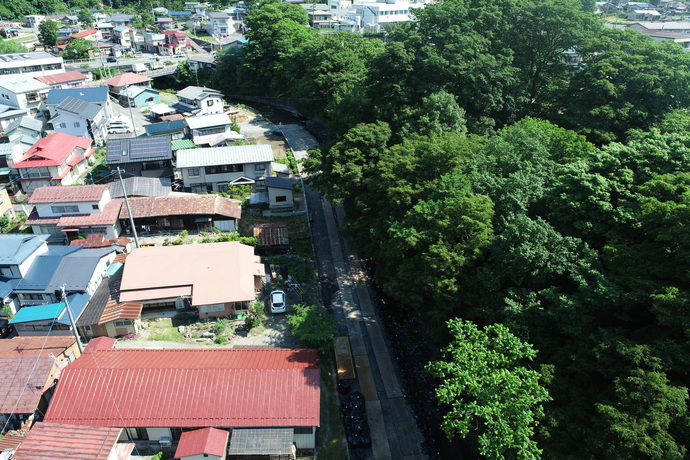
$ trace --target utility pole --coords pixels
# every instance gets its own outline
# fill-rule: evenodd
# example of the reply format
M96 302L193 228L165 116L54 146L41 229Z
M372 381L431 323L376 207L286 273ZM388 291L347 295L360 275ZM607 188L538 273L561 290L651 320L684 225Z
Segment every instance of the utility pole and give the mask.
M65 292L65 285L63 285L60 290L61 298L64 302L70 321L71 327L77 343L81 355L83 351L83 347L77 328L76 324L69 306Z
M118 166L117 171L119 178L120 183L122 188L126 206L129 217L129 219L133 234L136 248L139 248L140 246L137 233L132 214L127 194L121 173L123 172Z

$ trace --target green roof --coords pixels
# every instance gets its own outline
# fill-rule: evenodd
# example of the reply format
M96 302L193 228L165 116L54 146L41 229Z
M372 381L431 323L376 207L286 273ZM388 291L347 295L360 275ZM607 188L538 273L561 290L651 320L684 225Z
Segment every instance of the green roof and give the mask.
M9 324L13 324L54 319L56 319L65 308L65 303L63 302L36 306L26 306L21 308L14 317L10 320Z
M175 151L181 149L185 149L196 148L196 145L192 140L188 139L180 139L178 140L174 140L171 142L172 150Z

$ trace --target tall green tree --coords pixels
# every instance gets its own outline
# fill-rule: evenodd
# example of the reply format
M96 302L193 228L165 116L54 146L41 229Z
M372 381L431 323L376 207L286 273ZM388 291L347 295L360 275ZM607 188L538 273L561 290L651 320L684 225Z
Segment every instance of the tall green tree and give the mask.
M23 44L15 40L0 40L0 54L4 54L17 53L27 52L28 50Z
M61 25L57 22L52 20L44 20L39 25L39 39L44 46L51 48L57 46L58 36L57 32Z
M95 49L94 43L88 40L82 38L78 38L71 41L67 46L62 54L62 57L67 60L86 59L90 57L89 51Z
M533 439L535 427L543 413L542 405L550 399L548 392L540 383L540 374L528 367L527 363L535 358L536 352L531 346L514 335L504 326L499 324L491 325L481 329L471 322L455 319L447 322L453 338L451 343L443 350L445 360L428 363L427 369L433 376L443 379L435 391L438 402L448 409L441 427L449 437L475 435L477 440L479 453L489 459L539 459L542 451Z

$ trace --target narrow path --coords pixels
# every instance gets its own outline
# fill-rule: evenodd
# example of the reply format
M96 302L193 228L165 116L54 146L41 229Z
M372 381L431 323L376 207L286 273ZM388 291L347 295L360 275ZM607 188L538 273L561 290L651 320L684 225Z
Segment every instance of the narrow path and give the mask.
M306 188L308 207L313 220L311 229L321 273L333 279L339 288L332 300L331 306L335 315L346 325L360 388L366 399L367 416L371 430L373 460L397 459L414 460L425 458L421 448L422 437L399 382L385 336L385 331L377 319L375 307L369 295L366 274L356 254L348 248L339 231L343 219L342 212L335 210L327 200L321 198L317 191ZM285 125L283 132L298 161L306 157L308 148L318 144L300 125Z

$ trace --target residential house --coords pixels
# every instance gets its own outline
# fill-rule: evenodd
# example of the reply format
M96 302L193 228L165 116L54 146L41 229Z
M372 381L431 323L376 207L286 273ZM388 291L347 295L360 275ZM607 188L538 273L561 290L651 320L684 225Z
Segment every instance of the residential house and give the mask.
M659 12L653 9L637 9L628 13L627 19L631 21L651 21L660 20L662 16Z
M60 290L64 288L70 311L75 319L79 317L89 299L95 292L116 256L116 252L114 248L86 249L80 246L49 245L47 251L36 256L28 271L17 284L13 292L18 297L21 307L13 317L10 324L14 324L19 335L46 335L46 333L61 335L70 335L71 325Z
M38 76L47 75L55 73L61 73L65 71L63 58L47 52L28 52L26 53L18 53L4 54L0 55L0 75L9 74L22 74L30 76Z
M188 50L187 35L183 32L179 31L167 30L164 33L166 41L164 47L165 54L170 55L181 53L186 53Z
M46 107L49 111L51 119L57 115L56 107L66 99L70 97L83 101L99 105L105 109L105 116L109 119L112 115L112 108L108 94L108 87L83 87L81 88L55 89L51 89L46 100Z
M21 109L0 103L0 130L6 129L9 124L18 119L28 114L28 109Z
M38 30L40 23L47 19L42 15L25 15L23 19L24 19L23 23L25 28L29 28L34 30L34 32L38 32Z
M292 184L289 178L273 177L265 177L265 184L268 197L269 208L271 211L288 212L292 211L294 208Z
M109 22L99 22L94 24L94 28L100 31L102 36L104 40L111 40L114 36L114 30L115 26Z
M191 18L192 13L191 11L169 11L167 14L174 19L178 21L187 20L190 16Z
M109 118L106 114L105 108L100 105L94 103L88 102L69 96L55 108L56 115L50 121L55 131L73 136L88 138L92 139L97 146L102 146L107 138L107 134Z
M88 170L90 159L94 152L91 139L73 136L57 132L39 140L21 157L19 161L11 166L14 170L19 171L21 187L25 193L31 193L37 188L48 185L70 185L79 180Z
M25 276L37 256L48 251L48 247L46 243L48 236L44 235L16 234L2 234L0 237L0 299L3 306L9 306L10 310L13 314L17 312L20 307L19 300L14 292L14 290L23 276Z
M16 216L8 192L5 186L0 186L0 217L4 217L13 220Z
M262 179L270 174L270 164L274 159L273 152L270 145L264 144L262 145L251 145L190 149L182 149L177 152L177 168L181 171L184 186L196 193L211 192L226 192L232 185L240 185L253 184L255 189L263 190L264 186Z
M122 199L112 199L109 189L110 184L99 184L59 187L42 187L35 190L28 202L35 206L25 224L31 225L34 233L50 235L50 240L64 242L66 238L69 241L94 233L102 233L107 238L117 238L122 231L118 221Z
M52 337L16 337L9 339L0 340L0 367L5 370L0 375L0 423L7 424L9 429L18 429L24 421L32 417L40 417L44 414L53 395L55 385L64 368L81 354L73 337Z
M219 113L223 113L224 109L223 96L222 92L204 87L192 86L188 86L177 93L178 101L173 107L181 113L185 115L203 115Z
M310 26L316 28L333 28L337 22L334 18L333 12L328 4L306 3L302 3L301 6L307 11Z
M103 39L102 33L99 29L95 29L87 29L76 33L71 35L70 38L74 40L75 39L81 38L95 43Z
M85 460L115 460L129 458L134 447L133 443L118 443L122 430L121 428L97 427L88 427L64 424L42 423L37 423L29 432L21 444L17 447L12 456L12 460L29 460L53 458L66 458Z
M175 23L172 18L168 17L161 16L156 18L156 24L161 31L171 29L175 27Z
M229 435L228 431L209 427L197 430L182 432L175 454L175 458L182 460L195 460L200 457L212 460L225 460L226 456L226 452Z
M150 88L152 79L136 74L137 73L126 72L103 82L108 86L110 92L117 95L123 90L131 86L138 86L146 88Z
M639 32L650 37L655 41L669 41L678 44L683 47L686 52L690 52L690 34L685 34L665 31L663 30L655 31L657 30L641 30Z
M111 21L114 26L112 30L112 36L111 41L122 46L123 48L129 50L134 48L132 46L133 42L130 28L124 25L116 25Z
M206 15L207 17L206 30L209 35L217 37L225 37L234 32L234 30L231 17L225 12L211 12Z
M81 27L77 26L64 26L59 28L57 32L58 36L57 38L57 42L59 45L63 45L70 40L72 35L81 31Z
M139 107L152 106L160 103L160 96L158 91L152 88L148 88L139 86L131 86L124 89L119 92L119 100L122 105L128 107Z
M109 22L118 27L120 26L131 27L133 23L135 15L123 14L115 14L110 17Z
M0 75L0 103L2 103L16 108L28 110L30 114L34 114L46 108L44 102L51 87L37 80L32 76L25 74Z
M629 28L639 31L648 30L673 32L675 33L690 34L690 22L681 22L669 21L667 22L640 22L630 25Z
M195 71L204 70L216 70L217 61L214 55L208 54L197 54L189 56L188 62L191 70Z
M153 309L196 310L201 318L216 317L231 317L246 311L250 303L255 300L257 291L261 289L265 271L259 257L254 255L254 248L235 241L217 243L139 248L132 251L127 257L120 289L120 302L135 301L143 302L143 308L145 312ZM157 197L156 200L168 197Z
M143 32L144 47L144 51L152 53L161 54L165 54L164 50L166 42L166 36L161 33Z
M108 269L108 275L101 283L82 313L79 319L75 320L81 336L89 338L98 337L118 337L130 334L137 334L141 329L141 315L143 303L139 302L119 302L120 286L126 254L120 254L115 258L113 263Z
M171 182L171 178L157 178L133 176L124 178L122 182L118 181L113 182L110 187L110 193L113 198L122 198L126 192L128 197L142 197L165 196L170 195L172 191Z
M349 27L353 32L371 32L378 33L387 25L413 21L414 19L411 13L412 9L425 7L425 3L414 3L398 0L392 0L385 2L361 2L353 3L346 19L339 24L340 30L345 30Z
M240 201L212 195L178 194L176 195L130 198L129 201L134 223L140 233L178 232L184 230L199 232L210 232L215 228L222 231L236 231L237 223L241 216ZM120 209L120 217L121 225L129 231L129 213L125 207Z
M86 249L112 248L119 253L126 253L131 251L131 240L125 237L109 238L105 238L105 235L101 233L92 233L87 235L85 239L77 239L70 241L70 246L81 246Z
M87 77L79 71L73 70L71 71L43 76L38 76L34 78L43 83L49 85L53 89L59 89L75 87L84 86L87 80Z
M195 143L199 144L196 140L196 138L213 134L227 133L231 131L231 126L232 122L228 116L224 113L219 113L215 114L201 115L191 116L184 119L188 127L190 136L195 139Z
M166 121L145 125L144 127L148 136L170 136L172 140L183 139L187 126L184 119L178 119L176 120Z
M70 25L74 26L79 24L79 20L77 15L68 15L61 17L59 20L59 22L65 25Z
M229 42L223 46L223 49L226 50L226 53L236 56L241 56L243 47L248 43L248 39L242 38Z
M98 338L91 341L82 356L64 370L45 418L46 423L67 423L85 426L126 428L128 436L120 438L144 445L159 445L160 441L170 442L175 449L183 433L191 429L215 427L231 432L228 451L247 446L247 441L271 436L273 450L261 452L266 456L293 451L293 442L297 449L313 449L315 445L315 429L320 423L320 369L316 363L316 350L292 349L114 349L107 347L109 338ZM96 341L101 342L98 346L90 347ZM112 398L112 394L118 395L117 401Z
M43 124L41 120L26 115L16 119L5 128L4 135L6 136L10 143L17 143L22 146L21 151L22 154L26 152L31 146L41 138L44 132L43 129Z
M195 8L201 3L199 2L185 2L185 10L188 11L195 11Z
M156 7L151 10L151 14L157 16L168 16L168 9L164 7Z
M159 136L157 137L148 137L113 139L108 142L106 153L106 164L113 169L119 168L128 173L136 176L151 177L173 177L171 141L171 136Z

